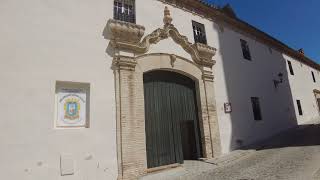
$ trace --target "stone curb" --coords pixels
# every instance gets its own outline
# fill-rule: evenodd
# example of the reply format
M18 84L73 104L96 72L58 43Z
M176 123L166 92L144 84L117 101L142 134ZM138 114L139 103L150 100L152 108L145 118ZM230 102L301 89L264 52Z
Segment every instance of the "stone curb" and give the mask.
M235 162L239 160L249 156L250 155L254 152L257 152L254 150L237 150L233 152L224 156L216 158L205 160L204 162L212 164L218 166L220 166L228 164L232 162Z

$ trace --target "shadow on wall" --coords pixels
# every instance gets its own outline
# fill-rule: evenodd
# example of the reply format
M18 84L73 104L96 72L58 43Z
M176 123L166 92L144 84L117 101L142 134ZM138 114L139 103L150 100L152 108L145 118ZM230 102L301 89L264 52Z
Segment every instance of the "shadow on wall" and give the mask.
M232 104L232 112L229 114L226 113L219 116L225 116L224 121L230 121L231 128L231 134L230 151L261 141L291 127L297 126L297 119L295 113L295 108L287 73L286 62L281 53L252 39L234 32L225 27L223 28L214 23L214 28L219 30L219 49L221 56L223 71L226 85L227 97L227 101ZM255 120L251 100L252 96L259 98L262 120ZM242 52L240 38L248 42L251 55L251 61L244 58ZM280 81L278 73L283 73L283 82L278 84L275 88L274 80Z
M249 146L244 149L251 149L253 148L258 150L275 149L290 147L314 146L316 146L320 145L320 138L319 140L320 132L320 125L318 124L310 124L306 125L300 125L297 127L289 130L283 133L278 134L268 139L264 142L259 143L259 146L252 146L254 147Z

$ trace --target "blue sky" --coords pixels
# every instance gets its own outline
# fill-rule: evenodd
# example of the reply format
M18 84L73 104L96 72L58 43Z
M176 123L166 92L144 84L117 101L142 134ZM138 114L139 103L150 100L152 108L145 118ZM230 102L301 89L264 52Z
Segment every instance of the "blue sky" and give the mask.
M239 18L245 21L263 31L274 37L295 49L304 48L306 56L320 63L320 9L319 11L320 4L320 0L306 0L302 1L294 0L206 0L217 5L222 6L228 3L232 6Z

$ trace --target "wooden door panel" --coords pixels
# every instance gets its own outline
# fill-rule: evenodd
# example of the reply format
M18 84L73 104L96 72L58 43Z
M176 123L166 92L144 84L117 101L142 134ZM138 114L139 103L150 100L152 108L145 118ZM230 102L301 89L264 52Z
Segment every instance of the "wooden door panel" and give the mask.
M155 72L145 74L144 77L145 113L146 125L146 143L148 168L156 167L176 163L183 163L183 159L196 159L200 157L200 142L198 132L198 119L195 92L195 86L192 80L176 73L163 71L153 71Z

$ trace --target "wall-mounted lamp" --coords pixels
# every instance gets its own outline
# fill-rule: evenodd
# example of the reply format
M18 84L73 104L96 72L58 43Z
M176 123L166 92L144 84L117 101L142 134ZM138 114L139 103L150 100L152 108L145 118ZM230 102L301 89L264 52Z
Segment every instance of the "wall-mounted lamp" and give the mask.
M278 74L279 80L273 80L275 88L277 88L280 83L283 83L283 74L281 73Z

